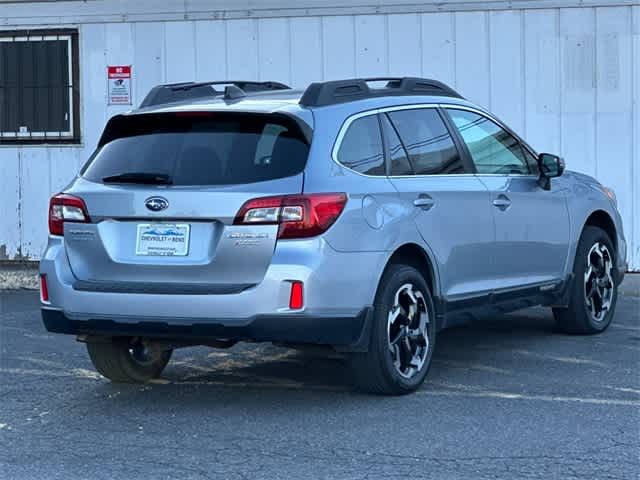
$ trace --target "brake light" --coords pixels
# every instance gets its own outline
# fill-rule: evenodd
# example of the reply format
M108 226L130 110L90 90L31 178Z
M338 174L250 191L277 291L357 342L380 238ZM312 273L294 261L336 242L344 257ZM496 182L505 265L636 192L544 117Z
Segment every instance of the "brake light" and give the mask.
M66 194L58 194L51 198L49 206L49 216L48 220L50 235L64 235L64 222L90 223L90 220L85 203L81 198Z
M303 308L304 304L303 283L299 281L291 282L291 288L290 295L289 308L298 310Z
M234 225L258 225L279 224L278 239L307 238L322 234L333 224L342 212L347 200L346 193L320 193L322 194L289 195L257 198L247 201L240 209L234 220Z

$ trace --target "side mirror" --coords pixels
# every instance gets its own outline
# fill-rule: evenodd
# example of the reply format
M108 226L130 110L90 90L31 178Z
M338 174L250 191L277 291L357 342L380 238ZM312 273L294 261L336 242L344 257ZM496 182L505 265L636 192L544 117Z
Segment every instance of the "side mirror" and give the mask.
M561 176L565 169L565 162L561 157L547 153L541 153L538 157L538 163L540 174L540 184L544 189L549 190L550 188L550 179L552 178Z

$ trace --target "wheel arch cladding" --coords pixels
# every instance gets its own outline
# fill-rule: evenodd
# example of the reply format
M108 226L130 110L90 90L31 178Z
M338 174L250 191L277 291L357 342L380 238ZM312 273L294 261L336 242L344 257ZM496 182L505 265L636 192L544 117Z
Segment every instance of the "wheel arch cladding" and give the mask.
M397 248L389 258L382 273L381 278L387 270L390 265L395 264L402 264L412 266L421 273L430 289L432 296L437 298L438 294L438 287L435 269L433 263L428 254L421 246L413 243L407 243Z
M614 249L614 254L617 255L618 242L615 224L609 214L603 210L597 210L592 212L587 219L583 228L587 226L594 226L600 228L606 232L612 242Z

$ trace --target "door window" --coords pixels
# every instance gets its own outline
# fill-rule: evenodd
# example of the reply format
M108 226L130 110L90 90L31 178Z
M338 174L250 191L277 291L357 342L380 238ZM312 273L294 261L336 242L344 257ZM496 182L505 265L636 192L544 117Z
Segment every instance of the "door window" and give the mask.
M382 142L378 118L375 114L355 119L348 128L343 138L338 151L337 160L343 165L359 173L368 175L385 176L385 168Z
M520 144L517 139L488 118L470 111L454 109L448 109L449 114L467 146L478 174L529 174L530 172Z
M445 174L465 173L463 165L454 143L444 123L437 110L433 108L400 110L389 112L388 115L400 137L409 156L409 161L416 175Z

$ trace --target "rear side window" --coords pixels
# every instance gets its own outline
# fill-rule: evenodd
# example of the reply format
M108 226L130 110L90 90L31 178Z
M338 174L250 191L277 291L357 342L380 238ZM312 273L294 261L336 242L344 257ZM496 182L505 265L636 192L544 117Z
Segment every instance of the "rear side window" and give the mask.
M93 155L80 173L89 180L99 182L108 177L132 173L147 173L167 175L173 185L222 185L252 183L282 178L300 173L305 168L309 148L302 134L293 121L281 116L267 115L189 112L184 114L149 114L115 118L108 125L102 140L104 144Z
M355 120L350 124L341 142L337 155L337 160L343 165L355 171L363 174L381 176L385 175L385 168L382 142L378 118L376 115L369 115Z
M454 143L444 123L436 109L432 108L393 111L388 113L389 117L393 123L409 155L409 160L416 175L464 173L464 168Z

